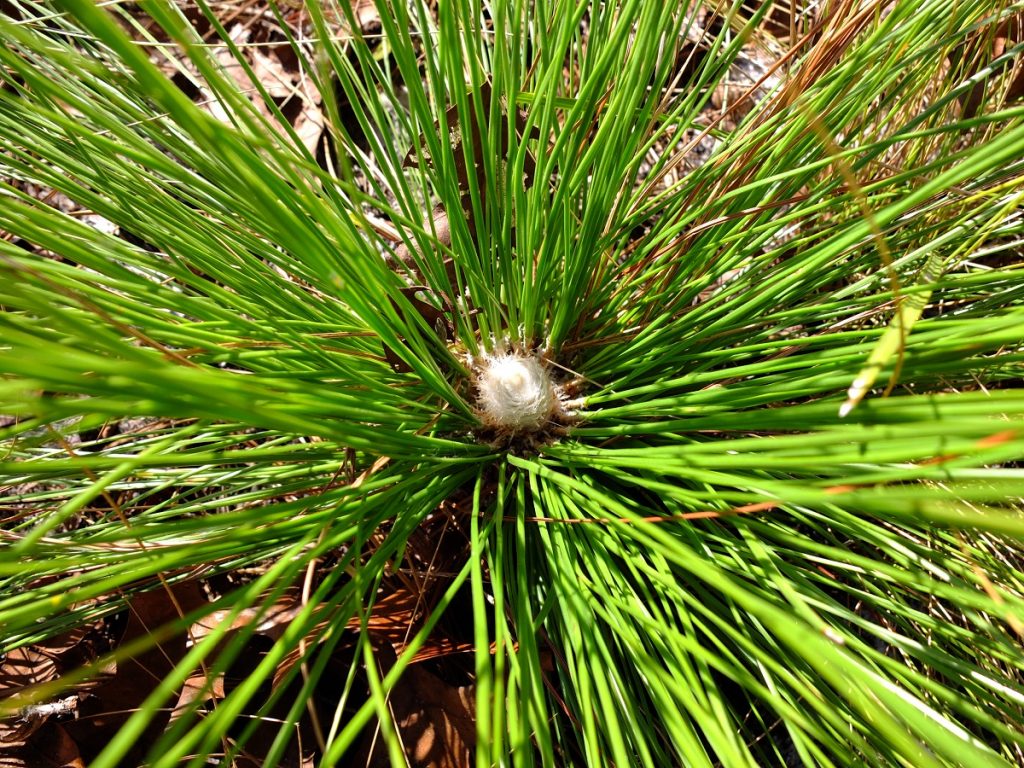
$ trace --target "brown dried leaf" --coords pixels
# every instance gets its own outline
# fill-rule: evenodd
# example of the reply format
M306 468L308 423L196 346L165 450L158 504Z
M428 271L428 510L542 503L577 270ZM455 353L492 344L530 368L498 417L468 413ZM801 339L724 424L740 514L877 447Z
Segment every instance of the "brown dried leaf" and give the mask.
M248 626L258 619L260 623L255 629L256 633L265 635L275 640L279 638L301 607L297 591L293 590L281 597L261 615L261 606L254 606L242 610L233 621L225 637L229 637L234 632ZM230 618L231 610L218 610L204 617L190 628L190 639L193 644L198 643Z
M324 126L324 119L320 109L322 98L311 78L302 70L288 43L269 45L261 38L270 37L266 30L253 29L255 25L238 23L232 26L228 32L232 42L246 46L242 49L255 79L290 122L303 145L311 154L315 154ZM218 50L216 58L244 92L249 94L258 111L284 136L286 132L279 125L270 108L263 100L249 75L226 46ZM263 32L259 40L253 40L257 32ZM248 45L255 42L261 45Z
M86 760L91 761L109 742L124 723L151 693L155 685L164 679L186 652L186 633L182 632L133 658L119 663L110 678L96 686L80 703L78 720L65 724L68 734L74 739ZM160 588L135 596L129 604L129 616L122 643L145 636L177 618L204 603L204 599L197 582L185 582L173 586ZM146 749L166 727L174 699L169 699L162 712L152 719L126 759L129 764L137 763L144 756Z
M249 626L258 619L260 623L255 629L256 634L264 635L275 640L280 637L301 607L297 593L289 593L276 601L261 617L259 607L251 607L243 610L232 621L223 639L224 643L240 630ZM209 701L219 701L225 697L224 674L219 674L212 682L201 672L186 679L171 715L171 722ZM204 617L189 629L189 645L198 644L212 632L230 619L232 613L228 610L218 610ZM212 663L216 658L219 649L207 656L207 664Z
M409 668L392 691L389 701L409 765L415 768L466 768L474 764L476 730L474 686L452 686L420 665ZM370 734L352 764L381 768L390 766L387 751L378 734Z
M0 667L0 696L7 696L24 687L54 680L58 675L58 664L56 655L48 652L38 646L30 646L15 649L7 653Z
M185 682L170 717L169 722L173 722L189 712L193 711L209 701L221 701L225 695L223 674L218 674L210 685L208 675L201 673L189 677Z
M31 735L27 742L5 754L0 754L0 768L85 768L85 763L75 742L61 724L46 722Z

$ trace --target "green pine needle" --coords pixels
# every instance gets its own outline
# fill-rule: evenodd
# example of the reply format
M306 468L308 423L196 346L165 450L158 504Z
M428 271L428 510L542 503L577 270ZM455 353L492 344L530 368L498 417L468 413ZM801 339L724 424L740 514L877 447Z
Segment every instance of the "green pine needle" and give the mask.
M377 2L381 35L363 35L351 3L309 3L301 12L312 42L287 30L283 41L321 97L327 137L319 155L304 144L211 5L152 0L137 5L18 0L0 15L0 651L9 652L118 615L138 594L225 574L256 573L171 623L78 670L0 700L0 715L48 700L206 619L215 629L191 643L90 765L120 766L185 683L199 675L210 692L290 585L305 585L304 599L250 674L208 710L201 695L185 705L143 751L150 766L229 764L273 721L263 765L283 764L309 704L327 681L340 698L318 721L318 764L345 765L378 728L381 760L411 760L390 698L451 615L470 616L477 766L1017 765L1024 759L1024 516L1024 275L1021 262L1024 118L1020 97L1022 3L830 2L783 59L770 35L773 3L720 6L714 26L686 4L462 0ZM554 383L551 423L529 433L481 425L476 380L490 359L509 352L538 359ZM423 618L391 659L372 636L371 621L404 570L435 580ZM752 50L775 52L755 109L708 126L714 93L740 98L730 73ZM419 561L422 534L446 515L465 534L457 562L431 568ZM690 168L684 144L700 131L716 143L710 159ZM206 98L197 103L175 83L185 78ZM282 27L296 7L270 7Z

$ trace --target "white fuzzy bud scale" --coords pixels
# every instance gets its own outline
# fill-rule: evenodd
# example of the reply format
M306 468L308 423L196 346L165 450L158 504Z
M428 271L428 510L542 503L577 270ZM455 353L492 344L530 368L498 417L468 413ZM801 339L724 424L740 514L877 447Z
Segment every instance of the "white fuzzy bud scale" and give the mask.
M477 383L479 407L483 421L490 426L511 431L535 430L543 426L549 421L557 406L557 399L552 382L546 370L536 357L505 354L498 356L484 358L478 370Z

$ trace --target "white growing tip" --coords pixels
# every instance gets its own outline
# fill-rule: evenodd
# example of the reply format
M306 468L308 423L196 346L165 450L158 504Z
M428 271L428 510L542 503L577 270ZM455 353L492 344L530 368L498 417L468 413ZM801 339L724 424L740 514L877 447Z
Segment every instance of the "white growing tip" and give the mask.
M549 420L556 406L556 398L551 380L544 368L536 358L511 354L485 358L480 368L477 381L479 405L484 422L491 426L515 431L539 428Z
M863 398L869 389L874 380L874 376L866 377L860 374L854 381L848 390L847 395L847 399L841 406L839 410L839 417L844 418L850 413Z

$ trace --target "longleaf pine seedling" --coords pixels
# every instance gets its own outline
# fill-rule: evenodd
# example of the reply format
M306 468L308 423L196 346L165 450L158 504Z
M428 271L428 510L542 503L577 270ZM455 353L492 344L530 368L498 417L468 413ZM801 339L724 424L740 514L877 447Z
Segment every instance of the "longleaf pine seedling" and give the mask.
M939 0L679 3L638 0L410 0L213 3L10 0L0 8L0 744L17 766L43 758L93 766L475 765L480 766L1004 766L1024 763L1024 389L1024 3Z

